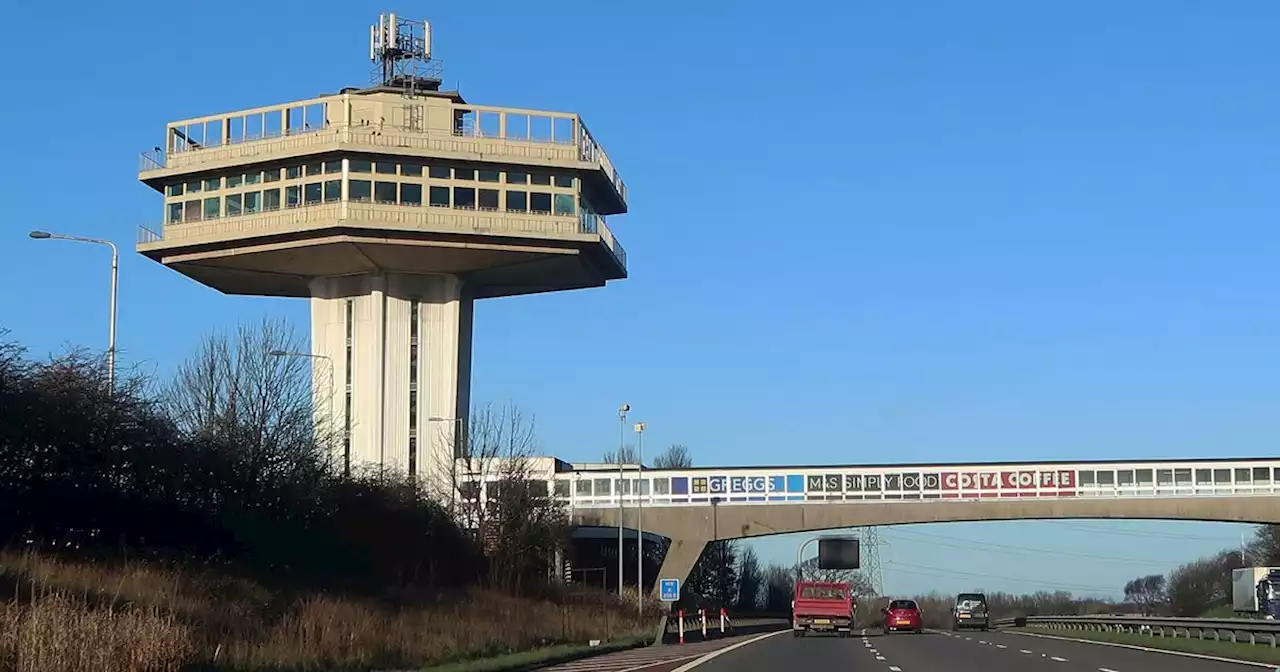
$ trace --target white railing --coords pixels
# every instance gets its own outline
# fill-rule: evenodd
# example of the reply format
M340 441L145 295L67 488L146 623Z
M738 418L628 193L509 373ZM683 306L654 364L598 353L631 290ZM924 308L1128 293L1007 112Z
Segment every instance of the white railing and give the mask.
M140 154L139 172L143 174L154 171L202 167L224 163L241 162L287 154L315 153L346 148L371 151L411 149L433 154L484 154L486 158L554 162L589 162L606 175L625 203L626 187L607 155L583 130L588 151L570 144L508 139L480 134L415 132L401 129L379 129L366 125L348 125L342 124L302 133L271 135L241 142L166 152L155 148Z

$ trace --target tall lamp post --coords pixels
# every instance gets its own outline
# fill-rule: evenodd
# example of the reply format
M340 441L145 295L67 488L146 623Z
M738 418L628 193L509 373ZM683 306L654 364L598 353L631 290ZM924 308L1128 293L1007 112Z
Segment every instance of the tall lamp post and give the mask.
M617 496L618 502L617 513L618 535L618 593L620 598L623 593L623 563L624 551L623 528L623 515L624 511L622 495L623 477L623 457L625 441L625 429L627 414L631 409L629 404L624 403L618 408L618 413L620 425L619 446L617 454L618 470Z
M328 392L326 404L326 419L329 425L329 431L333 432L334 420L334 381L335 373L333 360L328 355L280 350L271 350L268 354L273 357L294 357L325 361L329 365L328 386ZM332 447L329 451L332 455Z
M643 567L644 557L642 511L644 490L642 486L643 482L643 433L646 428L646 423L642 422L634 424L634 430L637 436L637 451L638 477L636 482L637 492L637 541L638 545L637 556L638 561L637 574L637 602L639 614L643 616L644 597L643 584Z
M116 327L118 276L118 250L115 244L108 240L53 233L36 230L29 233L30 238L40 240L54 239L102 245L109 247L112 253L111 261L109 320L109 335L107 355L108 362L108 381L110 389L114 389L114 385L116 365Z

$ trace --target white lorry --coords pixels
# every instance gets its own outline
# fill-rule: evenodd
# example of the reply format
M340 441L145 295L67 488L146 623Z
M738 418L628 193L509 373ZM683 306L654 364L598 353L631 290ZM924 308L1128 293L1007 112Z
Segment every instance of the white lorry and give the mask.
M1232 575L1232 595L1233 611L1243 616L1251 616L1274 620L1280 612L1280 567L1248 567L1233 570Z

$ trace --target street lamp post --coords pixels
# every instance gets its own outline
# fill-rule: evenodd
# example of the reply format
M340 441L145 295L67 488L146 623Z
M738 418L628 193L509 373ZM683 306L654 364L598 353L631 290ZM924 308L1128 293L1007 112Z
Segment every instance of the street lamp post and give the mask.
M268 354L273 357L297 357L325 361L329 367L329 373L327 383L328 392L326 404L326 414L330 432L334 432L334 382L335 372L333 359L327 355L311 353L279 350L272 350ZM330 447L330 453L334 452Z
M108 381L110 389L114 389L114 385L116 365L116 327L118 280L118 249L114 243L107 240L46 232L37 230L29 233L30 238L39 240L54 239L103 245L111 248L110 304L109 302L109 335L107 355L108 362Z
M620 598L623 593L623 563L624 551L623 528L623 518L624 510L622 494L623 478L623 457L625 441L625 429L627 414L631 409L629 404L624 403L619 407L618 412L620 425L619 446L617 455L618 469L617 497L618 501L617 512L618 536L618 594Z
M639 614L643 616L644 593L643 588L643 565L644 559L642 509L643 505L643 433L646 428L646 423L642 422L634 424L634 429L637 435L637 451L638 477L636 481L637 493L637 541L638 545L637 556L638 561L637 574L637 602Z
M726 582L724 576L724 559L723 546L720 542L718 532L718 505L722 502L721 497L711 497L710 503L713 511L713 540L720 549L718 556L720 566L717 572L716 583L716 589L717 597L723 601L726 592L725 587Z

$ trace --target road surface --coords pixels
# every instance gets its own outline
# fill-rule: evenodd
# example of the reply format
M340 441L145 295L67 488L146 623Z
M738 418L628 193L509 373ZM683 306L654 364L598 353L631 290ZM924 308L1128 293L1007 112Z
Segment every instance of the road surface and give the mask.
M727 652L697 668L697 672L776 672L780 670L824 671L841 670L888 672L1248 672L1265 668L1121 648L996 632L937 633L880 635L879 631L869 631L865 634L843 639L831 636L811 636L795 638L789 634L782 634Z

